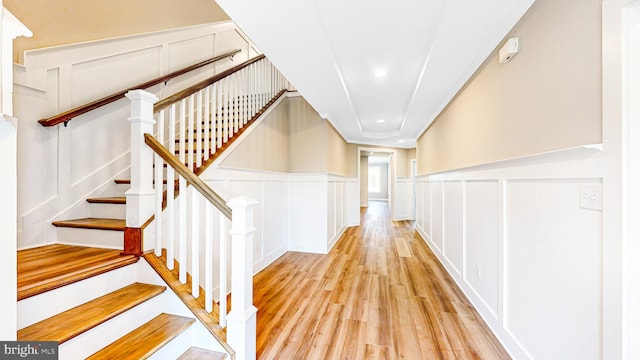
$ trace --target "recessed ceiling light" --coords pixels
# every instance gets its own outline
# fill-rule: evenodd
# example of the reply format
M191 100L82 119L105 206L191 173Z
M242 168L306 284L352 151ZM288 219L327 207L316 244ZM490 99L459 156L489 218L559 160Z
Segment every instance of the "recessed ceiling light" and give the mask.
M383 70L377 70L374 75L375 75L376 78L383 78L387 76L387 72Z
M375 121L380 124L380 123L384 123L386 121L383 119L378 119L380 120Z
M402 139L397 142L401 143L404 143L406 141Z

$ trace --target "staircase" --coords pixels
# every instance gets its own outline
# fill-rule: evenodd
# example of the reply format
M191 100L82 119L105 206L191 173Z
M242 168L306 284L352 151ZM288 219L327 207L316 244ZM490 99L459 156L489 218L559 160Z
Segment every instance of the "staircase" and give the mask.
M18 306L19 330L16 338L21 341L58 341L60 359L144 359L148 358L165 359L225 359L230 353L217 340L202 323L197 322L191 310L171 291L167 291L167 285L145 260L140 261L138 256L121 254L120 250L71 245L56 244L18 252ZM99 231L119 233L122 244L122 233L109 228L101 229L102 219L89 218L65 222L64 226L81 226L67 228L79 231Z
M198 102L194 111L194 95L191 95L190 110L180 98L165 99L166 104L183 102L179 112L189 118L187 127L183 117L178 121L167 115L168 123L158 119L159 125L148 133L158 134L161 140L157 146L170 148L169 157L160 162L157 154L155 163L132 163L131 178L114 180L112 195L87 199L90 211L85 218L59 220L52 223L57 228L57 244L18 251L18 341L58 341L60 359L224 359L235 358L236 353L225 342L226 296L220 295L220 304L212 301L212 289L200 287L196 249L191 258L183 264L191 263L191 268L181 265L174 256L174 242L158 242L154 254L148 250L141 261L142 249L154 247L137 244L138 251L129 251L126 242L142 240L126 232L133 227L127 222L128 199L141 177L135 174L155 172L155 180L143 185L156 190L156 219L162 219L165 208L174 209L174 200L186 201L188 190L195 187L202 191L197 176L188 181L174 173L172 160L192 171L200 172L235 141L241 133L286 91L288 84L281 76L276 76L271 64L256 64L255 69L249 70L258 75L259 68L268 71L269 76L255 76L262 81L271 75L273 83L263 87L245 81L244 75L235 75L242 88L254 90L253 96L232 88L229 81L207 90L205 99L218 97L218 105L206 104L204 116L201 112L203 104ZM163 227L163 220L156 221L150 213L136 226L142 228L154 221L159 224L154 237L159 237ZM251 278L251 263L234 265L234 273ZM226 281L221 278L219 294L227 294ZM256 357L240 350L239 360ZM135 158L136 144L132 144L132 158ZM245 290L238 290L238 299L245 295ZM190 229L190 236L197 239L200 237ZM174 111L173 105L161 105ZM177 130L173 126L178 122L181 128ZM157 111L155 117L165 117ZM201 250L210 254L211 248ZM195 242L188 247L194 250ZM230 280L239 284L245 281ZM154 244L154 239L144 239ZM223 261L221 268L227 268Z

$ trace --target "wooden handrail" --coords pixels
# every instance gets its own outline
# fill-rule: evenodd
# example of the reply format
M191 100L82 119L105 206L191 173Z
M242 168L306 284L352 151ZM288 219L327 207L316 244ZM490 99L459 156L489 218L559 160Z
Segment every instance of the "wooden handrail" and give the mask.
M176 156L172 154L159 142L149 133L144 134L146 144L150 147L183 177L209 201L231 221L232 215L232 210L226 205L225 201L200 178L187 168Z
M262 54L250 59L243 63L226 70L187 88L158 102L154 106L154 114L168 107L172 104L195 93L220 80L244 68L265 58L265 54Z
M65 127L70 120L78 116L106 105L122 98L128 91L138 89L144 89L170 80L176 77L225 58L233 56L241 52L241 49L235 49L209 59L184 68L141 84L136 85L94 101L67 111L48 118L42 119L38 121L44 127L54 126L63 122Z

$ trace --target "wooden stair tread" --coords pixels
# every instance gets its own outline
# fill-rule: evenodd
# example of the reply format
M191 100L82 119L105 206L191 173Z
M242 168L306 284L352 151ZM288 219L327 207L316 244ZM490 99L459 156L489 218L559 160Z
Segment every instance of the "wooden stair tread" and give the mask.
M122 255L120 250L105 249L57 244L17 251L17 275L18 281L17 285L18 291L17 298L20 300L51 290L137 262L139 258L133 255Z
M41 321L18 331L17 338L21 341L56 341L61 344L89 330L159 294L166 290L167 287L140 283L135 283L63 312Z
M110 204L126 204L126 197L104 197L100 198L91 198L87 199L87 202L91 203Z
M52 223L54 226L61 227L81 228L90 229L108 230L119 231L124 231L126 224L126 220L122 219L94 218L84 218L80 219L66 220L59 221L55 221Z
M117 340L106 347L87 358L88 359L146 359L167 343L173 339L188 328L195 320L191 318L163 313Z
M177 359L179 360L221 360L226 358L226 354L210 350L197 347L191 347Z

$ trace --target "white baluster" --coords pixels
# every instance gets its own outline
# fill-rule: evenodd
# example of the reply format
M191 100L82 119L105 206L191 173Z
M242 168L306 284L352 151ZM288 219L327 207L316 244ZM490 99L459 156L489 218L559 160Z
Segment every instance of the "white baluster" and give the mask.
M180 123L178 136L180 145L179 150L179 154L180 162L187 165L187 161L186 157L188 145L187 142L187 136L186 113L186 99L181 99L179 108L180 114L179 119ZM175 129L173 132L175 133Z
M238 95L239 85L239 74L235 73L232 78L233 98L233 108L232 112L233 120L233 137L238 132L239 128L239 117L240 119L239 110L239 99Z
M189 96L189 104L187 117L189 137L188 136L189 141L188 154L188 162L187 166L190 170L194 170L194 158L196 146L196 127L194 115L195 95L193 94Z
M243 74L243 108L244 120L243 124L245 124L246 125L250 118L249 117L249 73L247 68L246 68L242 70Z
M232 76L228 76L226 80L227 90L227 105L228 103L227 112L227 142L233 135L233 87Z
M155 217L156 241L155 250L154 252L156 256L160 256L162 252L163 224L162 220L163 210L163 168L164 162L160 155L155 154L154 185L156 199L155 210ZM165 114L167 109L163 109L158 115L157 131L157 139L160 143L164 143L165 121L164 122Z
M256 64L258 63L252 64L252 83L253 89L252 94L252 116L253 116L257 113L258 107L258 95L259 91L258 84L258 64Z
M205 201L205 213L204 217L205 221L205 258L204 256L205 264L205 285L204 289L205 293L205 310L209 313L211 313L213 309L213 225L213 205L210 201Z
M220 81L221 102L222 100L221 109L220 119L222 126L222 130L221 135L223 145L227 140L227 126L226 126L228 106L227 103L227 97L226 78Z
M166 261L167 267L172 271L174 267L175 250L174 246L175 242L175 200L175 191L174 193L175 185L175 173L172 167L168 166L166 172L166 179L167 183L166 188L167 192L166 197L166 206L167 230L166 234L167 242L166 246L167 252ZM169 108L169 122L168 126L169 150L170 153L175 153L175 135L176 107L173 103ZM160 187L163 183L163 179L159 179Z
M196 121L196 125L197 132L195 137L197 142L197 152L194 154L196 166L199 167L202 165L203 147L203 141L206 137L206 135L203 131L203 92L198 90L196 98L197 100Z
M211 128L211 111L210 113L211 99L210 94L212 86L208 86L205 90L203 95L204 107L204 133L205 139L204 144L204 161L208 160L210 156L210 147L211 139L213 132Z
M227 307L227 295L228 291L227 286L228 281L227 276L228 272L227 265L227 259L228 255L227 248L228 243L227 220L223 213L219 213L219 227L220 231L219 236L219 299L219 319L221 327L226 327Z
M216 143L217 130L216 123L216 115L217 111L216 102L216 89L217 85L215 83L211 85L210 98L210 105L211 109L210 114L211 130L210 149L211 153L215 153L217 148Z
M179 210L178 215L178 261L180 265L179 268L179 281L183 284L185 284L187 280L187 261L187 227L186 225L188 206L187 200L188 196L187 183L185 178L179 175L178 174L180 195L178 199Z
M216 84L217 86L217 109L216 113L217 121L217 147L218 149L222 147L223 135L223 100L222 91L223 93L222 80Z
M199 247L201 231L200 230L200 204L201 196L194 186L191 186L191 228L191 271L192 287L191 292L196 299L199 295L200 272L199 265L199 261L200 251ZM186 267L185 263L184 267Z

